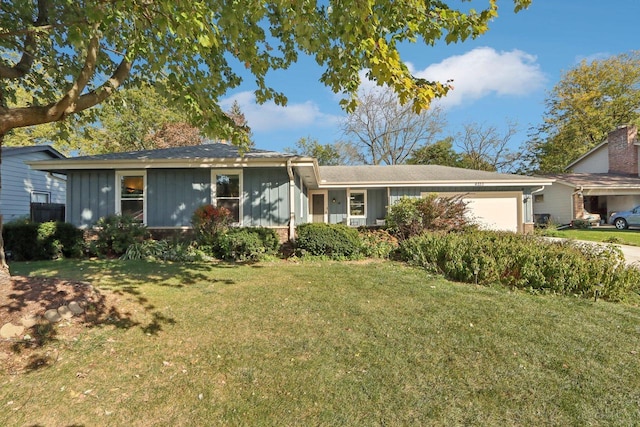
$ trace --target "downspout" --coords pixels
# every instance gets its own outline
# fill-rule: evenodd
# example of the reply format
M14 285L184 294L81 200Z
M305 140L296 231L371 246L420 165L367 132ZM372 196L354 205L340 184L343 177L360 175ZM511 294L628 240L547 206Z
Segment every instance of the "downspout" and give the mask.
M289 178L289 227L288 236L290 241L293 242L295 241L295 187L294 174L292 168L292 164L291 159L287 159L287 171Z

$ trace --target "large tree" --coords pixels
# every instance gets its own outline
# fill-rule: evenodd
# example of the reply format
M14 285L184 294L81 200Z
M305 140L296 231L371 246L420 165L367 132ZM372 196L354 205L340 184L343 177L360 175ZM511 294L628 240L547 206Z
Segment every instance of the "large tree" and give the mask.
M437 165L455 167L462 167L462 158L461 154L454 150L453 145L454 138L450 136L431 144L424 145L412 151L411 155L407 160L407 164L420 165Z
M330 166L337 165L344 165L353 163L357 156L357 152L353 151L352 147L348 144L340 141L332 144L322 144L316 139L311 137L303 138L298 139L295 147L286 147L285 151L292 154L303 156L308 156L317 159L319 165L326 165Z
M508 121L505 129L501 131L498 126L471 122L464 125L463 131L457 135L455 144L461 155L460 166L469 169L492 171L497 171L507 173L517 171L522 152L511 149L511 139L517 132L517 123Z
M623 124L640 123L640 50L599 60L588 61L584 60L578 65L564 74L547 97L543 123L533 130L528 144L528 170L532 172L554 173L563 172L566 166L595 146L605 140L608 132Z
M436 107L416 113L410 104L401 104L396 93L386 87L382 88L377 87L361 91L358 96L356 109L348 115L343 125L343 131L349 142L359 154L360 162L367 164L386 164L391 165L405 163L413 151L419 146L433 143L444 128L446 122L444 114L441 108Z
M248 0L235 2L155 0L70 1L66 0L15 0L0 3L0 141L10 129L59 121L101 103L116 91L131 74L136 80L150 81L175 96L173 101L185 110L192 123L217 134L225 133L244 148L250 143L220 108L218 100L227 90L240 84L241 78L233 69L239 65L255 76L257 101L262 102L271 99L280 104L286 103L286 97L266 84L268 70L288 68L302 53L312 56L325 70L320 80L333 90L344 94L343 106L353 110L360 80L359 72L366 69L370 79L393 88L401 102L410 104L416 112L426 109L432 99L446 94L448 85L413 77L399 55L398 44L420 40L430 45L443 38L448 43L475 37L487 30L489 21L498 15L498 0L486 0L481 10L449 6L444 0L344 1L331 0L321 5L312 0L303 2ZM32 105L18 105L14 86L6 81L15 81L35 98ZM531 0L512 0L517 10L527 7ZM0 240L0 267L7 271Z

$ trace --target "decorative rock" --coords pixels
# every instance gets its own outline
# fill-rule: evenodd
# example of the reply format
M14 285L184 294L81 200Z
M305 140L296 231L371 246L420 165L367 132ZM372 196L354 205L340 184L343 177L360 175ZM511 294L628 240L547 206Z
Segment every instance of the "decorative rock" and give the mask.
M57 310L62 319L68 320L72 318L73 317L73 313L67 306L63 305L64 306L60 306Z
M83 314L84 310L77 302L73 301L68 304L68 305L69 310L75 315Z
M20 337L24 331L25 327L21 325L17 326L11 323L7 323L0 328L0 337L5 338L11 338Z
M53 323L59 322L62 318L58 312L58 310L52 309L45 311L44 317L50 322Z
M20 319L20 321L25 328L29 328L34 326L39 321L39 317L37 315L33 314L27 314Z

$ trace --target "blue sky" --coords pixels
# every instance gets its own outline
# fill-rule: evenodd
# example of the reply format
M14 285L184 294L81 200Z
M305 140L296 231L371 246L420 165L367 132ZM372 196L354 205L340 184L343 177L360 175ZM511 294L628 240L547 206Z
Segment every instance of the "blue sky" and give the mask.
M519 131L511 140L511 148L516 148L526 140L528 129L541 123L545 108L544 103L547 94L566 72L583 60L599 59L640 49L637 20L640 15L640 0L534 0L529 9L514 14L512 1L501 0L499 16L491 23L489 31L475 40L449 45L442 42L433 47L422 44L404 45L400 53L417 76L444 81L453 79L454 90L439 102L445 110L448 124L445 134L454 134L462 129L463 124L473 122L505 130L508 121L516 121ZM256 105L252 92L255 88L250 78L220 102L226 110L235 99L247 117L257 148L279 151L292 146L302 137L314 137L323 145L345 138L340 129L340 121L346 116L338 104L340 97L318 82L323 70L310 58L303 58L290 69L272 74L267 82L288 97L288 106L281 107L271 103Z

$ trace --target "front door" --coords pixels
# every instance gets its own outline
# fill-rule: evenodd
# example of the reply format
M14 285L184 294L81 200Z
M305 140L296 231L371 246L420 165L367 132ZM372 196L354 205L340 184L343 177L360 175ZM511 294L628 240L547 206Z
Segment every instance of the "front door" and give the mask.
M316 223L322 223L326 222L327 207L326 198L326 193L322 192L320 193L310 193L311 198L310 203L311 222Z

